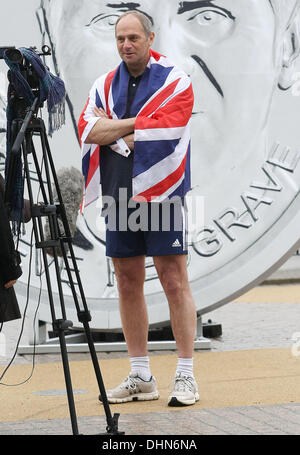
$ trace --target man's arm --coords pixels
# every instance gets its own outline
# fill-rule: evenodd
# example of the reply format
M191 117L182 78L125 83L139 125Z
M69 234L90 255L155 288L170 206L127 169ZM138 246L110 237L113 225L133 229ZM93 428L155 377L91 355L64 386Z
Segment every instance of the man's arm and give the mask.
M99 116L99 120L94 126L87 137L85 141L86 144L93 144L108 145L117 140L125 137L132 134L134 130L135 122L136 118L124 119L121 120L109 119L105 111L101 109L95 108L94 112L96 116Z

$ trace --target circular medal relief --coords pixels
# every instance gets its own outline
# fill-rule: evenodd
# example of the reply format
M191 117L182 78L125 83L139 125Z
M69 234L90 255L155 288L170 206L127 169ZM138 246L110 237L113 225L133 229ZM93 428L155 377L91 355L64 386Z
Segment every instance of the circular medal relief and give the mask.
M139 8L153 20L156 37L152 48L164 54L191 76L195 97L192 124L191 162L192 190L187 196L188 216L188 270L190 283L198 313L208 312L232 300L263 280L284 262L299 245L300 205L299 197L300 173L299 155L300 133L298 124L300 103L299 26L299 0L293 0L283 7L282 0L241 1L233 0L204 6L198 2L182 2L174 8L174 1L168 2L169 8L141 0ZM74 10L73 2L60 2L53 0L44 8L48 19L45 41L51 36L56 45L54 54L56 66L67 87L74 119L78 118L86 102L88 92L96 78L116 67L119 61L115 45L114 25L120 12L118 8L119 2L103 3L103 11L90 2L80 1ZM116 281L111 260L105 257L105 228L100 214L101 206L89 206L84 215L78 215L74 247L81 278L92 317L91 327L100 330L121 330ZM151 258L147 258L145 290L150 326L169 325L169 308ZM30 298L35 303L39 294L41 270L43 288L39 319L50 320L47 289L39 251L34 250ZM73 165L75 152L65 133L75 135L70 117L60 140L60 146L51 150L57 167ZM27 234L21 238L20 248L23 258L24 273L18 284L18 294L25 296L28 276L30 228L27 224ZM66 306L76 327L77 316L64 265L60 264ZM59 307L53 262L49 256L51 278L57 311Z

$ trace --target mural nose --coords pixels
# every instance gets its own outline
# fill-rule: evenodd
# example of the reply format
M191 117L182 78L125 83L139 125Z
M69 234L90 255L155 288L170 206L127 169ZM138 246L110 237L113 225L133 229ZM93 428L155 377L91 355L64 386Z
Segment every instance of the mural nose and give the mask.
M163 39L156 39L152 48L161 54L165 55L174 65L182 69L188 76L192 77L195 71L196 64L192 57L189 53L187 49L182 46L182 41L180 41L180 35L176 37L176 34L170 32L163 34ZM160 32L156 32L156 38L159 33Z

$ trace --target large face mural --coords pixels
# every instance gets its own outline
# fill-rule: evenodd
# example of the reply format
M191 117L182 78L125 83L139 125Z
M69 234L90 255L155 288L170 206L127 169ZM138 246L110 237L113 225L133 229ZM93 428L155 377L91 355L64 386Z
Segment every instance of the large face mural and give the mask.
M131 9L144 12L152 20L156 37L153 47L170 58L191 76L195 93L193 138L194 158L199 160L199 179L205 192L211 185L213 177L220 177L219 170L232 174L232 164L237 167L257 151L262 155L266 150L267 125L271 102L277 87L286 90L292 85L291 78L296 58L299 52L297 2L293 0L262 0L174 1L166 1L162 3L144 0L138 3L68 0L45 0L43 4L47 25L55 51L55 60L58 71L66 82L74 115L75 123L80 114L92 82L100 75L119 65L119 60L114 38L114 25L120 14ZM45 39L49 42L49 33Z
M230 0L166 1L141 0L137 2L90 0L42 0L38 14L44 42L53 48L53 69L65 81L68 94L68 103L73 121L68 127L74 129L94 80L120 63L114 36L115 22L121 14L129 10L141 11L151 19L156 36L152 49L166 55L190 75L196 95L192 123L192 190L191 194L189 274L197 309L211 308L228 301L261 280L284 260L298 242L297 224L300 210L299 197L300 167L298 163L300 138L295 118L299 114L300 100L292 85L297 84L298 58L300 50L300 2L296 0ZM104 234L99 227L99 208L91 207L78 221L78 227L90 244L89 249L77 247L77 254L81 261L81 271L91 309L102 313L94 324L100 328L116 328L120 326L113 275L103 244ZM154 324L169 320L161 289L150 260L145 290L148 297L150 323ZM69 164L75 152L66 146L65 153Z

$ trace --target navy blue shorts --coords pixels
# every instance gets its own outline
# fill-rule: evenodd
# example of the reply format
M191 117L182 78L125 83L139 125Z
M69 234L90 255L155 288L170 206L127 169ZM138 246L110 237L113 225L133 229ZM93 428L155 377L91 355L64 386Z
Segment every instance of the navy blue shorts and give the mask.
M167 201L160 203L135 203L135 208L130 208L127 201L117 203L111 206L105 217L106 227L106 256L113 258L124 258L144 255L149 256L158 256L187 254L187 211L184 199L180 199L175 203Z

